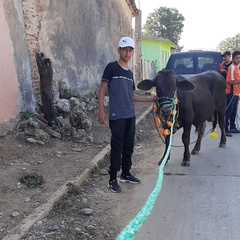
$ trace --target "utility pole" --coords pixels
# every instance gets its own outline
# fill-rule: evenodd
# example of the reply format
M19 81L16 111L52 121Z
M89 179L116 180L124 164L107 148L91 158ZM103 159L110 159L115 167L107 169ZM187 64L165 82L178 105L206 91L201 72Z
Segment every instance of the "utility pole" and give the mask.
M140 9L139 8L139 13L135 18L135 37L134 35L135 41L135 77L136 81L140 81L142 79L141 58L142 53L141 52L141 38L142 20L142 13Z
M235 48L235 50L238 50L239 36L238 34L237 36Z

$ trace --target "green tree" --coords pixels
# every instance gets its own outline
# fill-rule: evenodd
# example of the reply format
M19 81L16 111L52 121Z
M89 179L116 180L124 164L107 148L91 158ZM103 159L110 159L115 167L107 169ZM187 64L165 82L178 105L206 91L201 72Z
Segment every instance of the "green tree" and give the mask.
M181 38L181 34L183 30L184 25L183 22L185 19L183 15L175 8L160 7L160 8L154 10L154 12L150 14L149 15L144 26L144 30L143 35L155 38L157 38L161 37L166 38L170 40L178 46Z
M221 41L218 47L222 53L226 51L228 51L232 52L236 50L239 50L240 48L240 34L239 32L236 36L229 38L231 37L224 39L226 40Z

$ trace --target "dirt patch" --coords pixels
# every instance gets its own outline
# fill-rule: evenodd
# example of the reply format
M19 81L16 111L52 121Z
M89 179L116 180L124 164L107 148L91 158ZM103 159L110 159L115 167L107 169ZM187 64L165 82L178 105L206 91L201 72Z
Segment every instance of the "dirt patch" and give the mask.
M36 222L34 225L22 240L48 239L55 240L88 240L92 239L97 240L111 240L115 239L122 229L131 219L129 216L135 216L140 206L137 204L129 206L128 204L132 199L131 191L137 191L138 187L136 184L129 184L121 185L123 190L121 193L113 193L108 189L107 185L109 178L107 173L108 163L100 168L96 169L85 183L81 187L77 189L69 185L69 190L67 194L55 204L55 206L48 216ZM139 176L143 168L145 173L150 170L147 169L148 161L141 152L149 145L153 148L158 149L161 142L157 141L150 141L153 135L157 136L151 113L138 124L136 131L135 154L133 154L133 163L132 173ZM121 208L125 205L125 209Z
M46 199L61 186L68 181L74 180L84 172L86 168L90 167L92 158L102 150L105 146L109 144L110 136L110 131L108 127L104 127L100 125L96 121L93 125L93 142L76 142L51 138L49 142L42 145L32 144L26 143L26 134L17 132L0 138L0 166L1 170L0 181L0 235L0 239L2 238L27 216L37 207L45 203ZM42 184L35 188L29 187L25 184L21 183L20 179L27 175L33 175L42 176L43 180ZM149 103L136 103L136 116L139 116L150 106ZM84 194L89 200L99 198L99 195L91 195L91 185ZM70 238L53 238L50 233L50 238L40 237L35 239L89 239L87 238L79 238L79 236ZM58 209L66 208L65 203ZM104 191L99 194L104 196ZM94 227L89 229L94 232ZM27 238L31 240L36 238ZM101 238L104 239L112 239L110 238ZM83 215L76 217L77 219ZM101 182L101 179L96 180Z

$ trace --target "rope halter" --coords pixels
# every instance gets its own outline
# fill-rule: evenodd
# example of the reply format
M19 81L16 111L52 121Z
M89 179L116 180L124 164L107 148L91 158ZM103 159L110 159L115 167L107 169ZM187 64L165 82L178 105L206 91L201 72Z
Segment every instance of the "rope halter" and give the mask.
M160 101L156 100L153 105L153 108L154 120L156 128L160 137L164 136L165 137L169 135L170 134L170 130L172 126L172 124L176 114L177 114L176 107L178 103L178 99L175 90L174 95L174 97L173 98L165 97L161 97L158 99L164 99L164 101Z

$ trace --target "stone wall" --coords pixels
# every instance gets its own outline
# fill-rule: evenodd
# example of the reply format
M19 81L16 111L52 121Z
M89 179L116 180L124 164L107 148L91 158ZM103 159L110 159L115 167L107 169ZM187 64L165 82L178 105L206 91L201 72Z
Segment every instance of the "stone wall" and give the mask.
M32 73L33 85L35 96L39 96L39 81L35 61L35 55L36 51L42 51L52 62L53 72L53 78L55 85L55 92L58 93L58 82L62 79L68 79L71 87L77 91L85 93L98 87L104 67L110 61L117 59L117 44L120 37L127 35L132 36L132 13L126 1L112 0L91 0L87 1L83 0L73 0L69 1L65 0L23 0L23 10L32 69Z
M85 95L98 89L103 71L107 63L118 59L117 46L119 39L123 36L133 36L132 23L132 18L138 12L134 0L47 0L0 0L3 7L0 11L4 13L9 30L9 43L12 51L13 63L10 65L15 69L17 85L17 102L13 118L18 116L19 112L35 112L37 105L40 101L40 83L37 65L36 64L36 52L42 52L52 62L55 99L57 104L59 91L59 83L63 80L69 82L70 88L77 92L79 96ZM0 129L2 123L0 118ZM0 113L3 113L0 108Z

